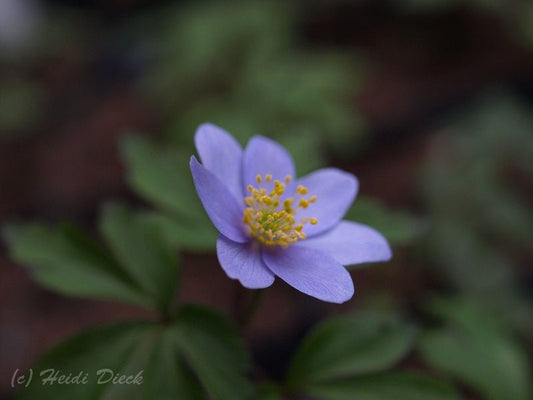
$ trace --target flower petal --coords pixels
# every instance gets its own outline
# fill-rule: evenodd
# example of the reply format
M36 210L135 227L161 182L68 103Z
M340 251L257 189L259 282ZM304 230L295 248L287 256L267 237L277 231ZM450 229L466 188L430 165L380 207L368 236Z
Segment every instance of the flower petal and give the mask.
M264 249L263 254L263 259L270 270L290 285L302 292L321 300L336 303L342 303L350 299L353 295L354 291L354 287L352 279L349 273L342 265L326 254L317 250L304 247L291 246L285 249Z
M215 226L223 235L234 241L242 243L249 241L242 222L243 211L234 197L229 191L227 187L211 172L199 163L193 155L190 161L190 166L197 193L208 215Z
M233 279L238 279L244 287L251 289L265 288L269 286L274 282L275 278L274 274L266 267L261 257L261 250L256 242L242 243L237 243L221 235L220 235L217 241L217 251L218 259L222 267L228 276Z
M291 156L280 144L272 140L262 136L253 136L244 151L243 162L243 180L245 189L250 184L257 187L256 176L260 173L263 177L267 174L270 174L276 179L283 181L288 174L294 179L287 185L286 193L291 194L294 190L295 167ZM263 187L270 189L270 185L263 184Z
M318 170L300 179L297 183L308 188L310 195L317 194L317 201L306 209L299 212L298 217L314 217L318 219L318 223L315 225L306 224L304 230L307 236L309 237L319 234L328 230L335 226L342 218L354 200L358 189L358 182L355 176L335 168L327 168Z
M195 134L195 144L203 166L209 170L223 182L234 195L239 202L242 201L244 193L242 183L242 157L243 151L239 143L226 131L210 123L205 123L200 125Z
M388 243L381 233L365 225L348 221L341 221L339 224L329 231L320 235L304 240L299 241L293 246L298 246L316 249L327 254L339 262L344 265L350 265L371 262L386 261L390 260L392 256L392 252Z

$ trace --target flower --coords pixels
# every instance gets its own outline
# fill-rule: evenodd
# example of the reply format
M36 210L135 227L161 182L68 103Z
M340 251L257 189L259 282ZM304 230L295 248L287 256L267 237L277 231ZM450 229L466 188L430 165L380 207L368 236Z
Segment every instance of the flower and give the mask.
M389 260L392 254L386 239L374 229L358 223L341 220L355 198L358 188L358 181L353 175L334 168L322 169L296 180L294 163L289 153L277 142L261 136L252 137L244 150L230 134L213 124L205 123L200 126L195 135L195 143L202 165L192 155L190 166L197 193L209 217L220 233L217 243L217 253L220 264L230 278L239 280L243 286L252 289L266 288L272 284L277 276L298 290L323 301L342 303L353 297L354 287L350 274L343 265Z

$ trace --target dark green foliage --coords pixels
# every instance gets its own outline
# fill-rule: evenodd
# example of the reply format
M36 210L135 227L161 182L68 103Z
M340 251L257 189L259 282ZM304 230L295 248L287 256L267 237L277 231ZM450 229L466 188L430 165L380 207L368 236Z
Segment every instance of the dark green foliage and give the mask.
M531 160L533 156L533 121L531 111L513 100L502 96L491 98L446 129L455 133L443 135L436 140L423 174L423 187L429 209L430 224L426 241L434 264L454 287L503 313L510 322L524 332L532 332L531 319L523 316L532 313L531 305L519 289L516 252L528 248L533 232L533 214L526 195L521 193L513 182L513 176L531 174Z
M316 398L322 400L401 400L458 400L462 398L453 386L440 380L425 375L420 373L408 372L389 372L380 374L360 376L347 379L343 381L315 385L310 387L307 392Z
M4 236L10 248L12 258L17 262L26 266L34 279L46 288L71 296L116 300L145 305L152 307L156 305L127 274L126 270L121 266L97 243L76 228L65 225L53 228L40 224L28 224L26 225L11 225L4 227Z
M178 277L178 269L176 254L168 247L154 228L144 223L124 207L110 204L106 209L101 218L101 229L110 247L110 252L75 227L66 225L52 228L41 224L9 225L4 228L4 234L14 260L27 266L34 279L47 288L69 296L114 300L137 304L166 313L174 298L174 293Z
M282 400L283 398L281 392L281 390L276 384L266 383L259 386L257 390L257 400Z
M42 105L45 97L43 90L38 84L31 82L31 80L13 79L2 79L0 82L2 89L0 96L0 108L2 111L0 114L0 140L13 135L21 133L26 133L32 129L36 129L43 116L43 109Z
M348 211L344 219L346 219L365 224L370 226L383 234L392 245L405 245L414 241L426 228L426 224L420 219L406 212L389 209L377 199L364 196L358 196L352 207Z
M182 148L192 149L192 136L199 123L211 122L227 129L243 143L253 134L262 134L282 141L291 136L320 138L320 144L341 155L351 154L364 135L364 124L356 109L350 102L359 83L360 69L351 58L341 52L307 51L297 48L294 32L298 20L290 5L282 2L239 1L193 3L186 6L170 6L138 22L143 28L143 36L138 38L138 47L152 49L152 63L148 74L141 86L152 93L166 115L168 123L167 137ZM302 167L301 172L310 171L305 162L310 156L296 152L295 157ZM320 160L320 151L313 151L313 162ZM133 35L140 30L136 24L131 29Z
M402 358L412 348L416 335L416 328L392 317L375 314L356 314L328 320L307 337L294 357L288 376L289 385L294 386L327 381L379 371L392 366Z
M306 337L295 355L287 376L287 386L294 392L304 393L321 400L347 400L351 399L374 400L402 399L409 400L444 400L461 399L454 388L448 384L419 373L407 372L383 372L394 366L410 352L414 345L417 337L417 329L412 325L392 316L381 314L360 313L327 320Z
M206 215L195 191L188 165L191 153L187 154L172 147L158 145L142 137L129 135L123 139L121 148L123 159L126 164L128 172L127 178L130 185L136 192L159 208L158 212L151 211L140 213L139 217L148 225L159 228L171 245L182 249L195 251L214 250L217 233Z
M249 363L246 352L235 328L223 317L215 312L199 306L184 306L172 322L165 325L144 322L119 324L96 328L76 336L53 348L40 358L32 368L35 375L31 385L19 392L19 399L53 398L60 399L152 399L156 394L158 399L169 399L199 400L205 398L205 391L214 398L222 400L251 399L254 390L244 375ZM57 369L63 374L74 376L80 372L87 373L87 384L64 384L44 385L38 375L49 368ZM107 373L97 374L99 369L110 369L116 374L142 377L141 384L120 384L106 383Z
M235 329L227 320L213 311L196 305L190 305L181 309L177 317L176 330L178 341L178 346L188 362L196 372L200 381L212 398L223 400L233 400L250 398L253 392L252 386L242 374L249 366L248 357Z
M125 207L115 204L110 204L104 208L100 223L100 229L109 246L112 253L117 261L122 265L129 275L150 297L154 298L159 309L164 314L168 313L175 296L175 289L178 285L178 273L176 253L166 245L160 231L145 223Z
M453 300L437 300L429 304L429 310L443 320L443 326L424 332L420 346L421 354L428 364L441 371L448 374L465 383L487 400L526 400L531 398L532 393L531 389L530 372L526 356L524 351L511 335L501 320L479 305L463 300L455 299Z
M192 154L169 146L159 145L139 135L128 135L121 141L121 154L127 168L127 178L130 185L140 195L164 210L185 216L191 216L195 217L203 215L201 205L196 194L189 169L189 160Z

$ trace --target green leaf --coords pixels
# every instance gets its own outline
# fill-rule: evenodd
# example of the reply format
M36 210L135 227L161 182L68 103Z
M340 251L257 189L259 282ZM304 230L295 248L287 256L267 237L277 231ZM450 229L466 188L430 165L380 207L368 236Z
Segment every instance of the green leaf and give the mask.
M521 177L529 176L533 170L533 134L533 115L531 106L505 92L496 91L472 105L466 113L462 111L451 120L439 135L435 137L421 175L422 189L432 222L424 238L427 245L427 251L432 254L433 263L455 289L471 297L475 297L485 306L489 306L526 335L531 335L533 324L529 323L530 318L521 318L529 308L528 294L521 283L520 265L523 261L521 255L528 251L533 233L533 212Z
M128 180L133 189L146 199L154 203L161 211L153 214L144 214L140 219L161 230L171 246L178 246L182 249L192 251L214 250L217 232L206 214L196 193L188 165L191 153L185 153L168 146L161 146L139 136L126 136L122 143L122 154L128 170Z
M441 301L431 303L431 310L445 320L444 327L424 332L420 347L421 353L426 362L436 369L449 374L462 381L488 400L523 400L530 399L532 395L530 379L530 371L524 349L508 334L501 323L483 308L475 304L459 300L449 301Z
M288 373L288 383L290 387L294 387L357 375L365 374L383 370L395 364L408 353L413 345L417 330L411 325L391 316L370 314L359 314L331 319L322 324L307 337L297 352Z
M49 289L65 295L78 297L117 300L143 305L151 305L151 301L120 266L103 250L101 246L76 228L66 225L54 228L39 224L30 224L26 225L9 225L3 228L4 236L10 249L11 257L17 262L27 267L33 278L43 286Z
M318 400L397 400L457 400L462 398L452 386L436 379L418 373L406 372L394 372L351 378L343 381L320 385L313 386L306 390L307 394L311 395Z
M160 231L144 223L125 207L117 204L109 204L104 209L101 217L100 228L114 255L135 282L148 294L155 299L155 302L163 313L167 312L174 298L178 277L176 254L168 246Z
M259 386L257 390L257 400L281 400L284 398L281 394L281 389L276 384L270 383L266 383Z
M224 317L206 308L195 305L188 305L181 309L176 320L176 326L178 334L178 344L182 352L193 369L204 387L212 397L221 400L231 400L248 399L253 395L253 388L248 380L243 376L250 364L244 347L234 326L227 321Z
M164 327L146 322L131 322L111 325L95 328L73 337L53 348L40 358L32 368L33 378L29 386L20 390L17 397L22 400L42 398L87 400L101 399L112 400L121 400L127 398L133 400L153 399L155 395L159 399L187 399L198 400L202 399L200 387L180 358L176 342L176 332L172 326ZM48 377L50 372L41 373L51 369L58 371L58 375L69 375L73 377L80 374L80 378L86 377L86 383L58 384L45 384L42 379ZM136 383L124 384L113 384L110 378L118 375L137 377Z
M189 166L190 153L185 153L171 147L159 146L143 137L130 135L125 137L121 143L122 156L128 171L128 181L132 188L143 197L152 202L157 206L191 218L204 216L204 212L194 188Z
M128 363L128 359L135 350L136 346L146 340L149 335L149 328L148 324L124 323L94 329L80 334L54 347L39 359L36 364L32 366L34 377L29 387L21 390L19 394L19 399L51 398L60 399L90 399L99 398L112 385L98 385L98 378L106 378L97 374L100 369L108 369L118 372ZM43 380L48 376L50 369L57 370L61 374L75 376L82 371L82 377L86 376L87 384L57 384L52 385Z
M146 224L153 226L161 231L169 245L190 251L197 252L215 251L216 243L218 232L207 218L205 223L193 223L183 218L173 216L169 213L151 212L140 213L138 218Z
M352 207L348 211L345 218L351 220L368 225L379 231L394 245L403 245L411 242L423 231L423 225L420 220L405 212L396 210L392 210L388 208L377 199L363 196L359 196Z
M203 399L201 387L197 379L186 363L183 357L176 355L180 352L176 339L178 335L175 325L165 329L162 333L153 350L145 372L146 379L145 390L146 398L153 398L157 393L157 398L166 399Z
M289 152L293 158L298 172L298 176L302 176L315 170L325 165L325 158L323 152L323 144L319 135L318 132L306 127L299 127L301 128L290 132L284 132L284 134L280 136L279 141Z
M159 100L165 100L169 109L176 110L175 106L181 104L188 105L199 99L198 95L220 82L225 83L240 77L244 66L251 63L259 64L276 55L286 46L286 42L290 36L288 24L288 6L283 2L255 2L239 1L231 2L190 3L189 6L168 7L163 10L165 14L156 16L156 30L152 34L151 47L157 52L153 69L144 83L147 90L157 91ZM139 27L131 33L137 36L140 31ZM143 29L142 40L147 36L146 29ZM237 56L228 57L230 53ZM228 98L230 93L224 91ZM206 96L200 96L200 101ZM145 22L142 27L147 27Z
M44 106L46 99L46 92L39 85L34 83L29 79L21 79L5 78L0 81L2 88L2 94L0 97L0 109L3 111L0 114L0 140L6 138L35 130L44 115Z
M159 338L160 334L159 330L152 326L152 330L148 331L144 337L136 343L134 348L130 352L126 360L122 365L118 373L125 376L138 376L139 382L142 375L142 383L136 384L110 384L102 393L99 398L103 400L125 399L134 400L140 400L146 398L142 385L145 384L146 377L145 372L147 368L147 364L156 342ZM112 376L116 376L117 370L111 369L113 373L109 372L104 373L98 378L102 380L108 379ZM159 377L150 374L151 379L156 378L159 382ZM151 374L153 371L149 371Z
M523 3L521 11L518 16L518 20L519 28L522 34L527 45L531 48L533 47L533 5L530 3Z

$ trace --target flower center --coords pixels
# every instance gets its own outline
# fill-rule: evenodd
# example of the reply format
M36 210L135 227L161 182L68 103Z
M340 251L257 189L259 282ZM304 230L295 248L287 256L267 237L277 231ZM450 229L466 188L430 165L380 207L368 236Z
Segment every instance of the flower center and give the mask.
M244 199L248 207L244 210L243 221L249 226L251 235L265 245L272 246L278 245L285 248L301 239L307 238L302 229L307 222L314 225L319 222L316 218L303 217L298 220L295 216L299 210L306 209L318 199L316 195L305 197L308 193L308 189L300 184L296 189L295 196L281 199L285 192L286 186L292 179L291 175L286 176L283 182L274 179L273 188L269 191L262 186L263 178L259 173L256 178L257 186L248 185L249 196ZM273 175L268 174L264 178L265 182L271 184Z

